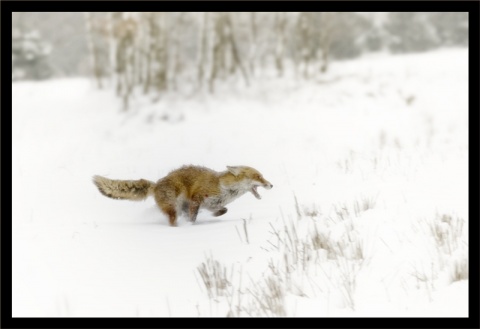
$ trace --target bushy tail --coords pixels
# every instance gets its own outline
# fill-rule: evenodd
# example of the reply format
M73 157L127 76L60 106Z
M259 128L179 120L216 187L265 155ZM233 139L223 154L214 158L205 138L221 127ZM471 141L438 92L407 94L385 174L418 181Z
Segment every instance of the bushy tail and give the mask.
M98 175L93 177L93 181L101 193L106 196L114 199L137 200L143 200L149 196L153 194L154 183L150 181L142 179L138 180L112 180Z

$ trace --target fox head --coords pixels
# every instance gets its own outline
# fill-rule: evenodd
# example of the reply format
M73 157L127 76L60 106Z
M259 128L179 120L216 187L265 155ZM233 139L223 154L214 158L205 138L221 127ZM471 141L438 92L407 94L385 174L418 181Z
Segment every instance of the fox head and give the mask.
M250 191L257 199L261 199L261 197L257 191L257 187L261 186L267 189L271 189L273 186L270 182L263 178L263 176L260 172L253 168L246 166L227 166L228 171L235 176L235 180L237 184L241 184L244 189Z

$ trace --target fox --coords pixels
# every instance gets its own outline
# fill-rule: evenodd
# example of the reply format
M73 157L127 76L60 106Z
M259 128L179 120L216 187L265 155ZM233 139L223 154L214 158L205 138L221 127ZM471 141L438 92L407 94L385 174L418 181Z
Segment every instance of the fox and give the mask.
M153 196L158 207L168 218L170 226L177 226L178 214L185 213L191 222L195 222L200 209L206 209L212 212L214 216L223 216L227 211L226 205L248 192L252 193L256 199L262 199L257 190L258 186L270 190L273 186L259 171L251 167L245 166L226 166L227 170L220 172L202 166L188 165L172 171L155 183L146 179L132 180L120 180L110 179L97 175L93 176L93 181L100 193L107 197L115 199L136 201L145 200L148 196Z

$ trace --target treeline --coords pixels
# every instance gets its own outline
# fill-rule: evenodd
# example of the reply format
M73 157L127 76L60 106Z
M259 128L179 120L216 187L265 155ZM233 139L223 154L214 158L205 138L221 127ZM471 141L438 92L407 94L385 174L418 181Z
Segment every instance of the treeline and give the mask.
M123 99L126 108L132 93L138 92L159 94L188 86L193 90L215 92L218 82L235 76L248 86L257 76L266 72L281 76L291 69L297 76L308 79L328 71L331 61L356 57L366 52L389 51L396 53L422 51L442 46L468 46L468 13L407 13L291 12L240 12L205 12L201 13L183 12L111 12L107 13L84 13L84 23L90 68L99 87L113 83L117 94ZM21 58L21 50L17 50L16 56ZM88 56L84 53L70 56Z
M361 53L388 49L394 52L424 51L442 45L466 45L468 41L468 16L464 13L389 13L379 24L369 16L357 13L339 12L257 13L253 12L239 13L222 12L184 13L147 12L139 13L118 12L103 14L86 14L92 67L99 88L106 77L114 79L116 92L124 99L126 108L133 90L139 89L146 93L153 91L158 92L177 89L180 84L190 83L200 90L215 91L215 84L231 76L239 76L247 86L258 72L267 68L275 68L277 76L283 76L287 63L292 64L298 75L307 78L327 71L331 60L357 57Z

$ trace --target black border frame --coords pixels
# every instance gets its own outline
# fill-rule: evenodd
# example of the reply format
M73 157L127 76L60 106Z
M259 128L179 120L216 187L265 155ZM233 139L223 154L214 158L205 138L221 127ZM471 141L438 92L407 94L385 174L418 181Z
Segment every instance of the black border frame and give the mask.
M474 1L299 1L275 1L275 11L377 11L384 12L407 11L448 11L469 12L469 212L470 216L469 225L470 238L469 259L469 318L320 318L314 322L316 327L330 326L335 327L405 328L476 328L480 328L479 307L479 242L478 209L478 189L480 182L478 171L480 165L478 161L479 141L478 127L479 95L479 24L480 2ZM197 327L245 327L253 322L261 327L311 327L311 322L305 322L300 318L284 318L264 319L238 318L234 320L226 318L175 318L174 322L160 318L12 318L11 266L12 262L12 227L11 223L12 213L11 192L12 188L12 124L11 87L10 83L5 85L8 92L3 92L1 117L2 129L2 149L0 162L2 173L0 207L2 211L1 232L1 257L4 271L0 271L2 292L1 297L1 328L8 328L149 328L162 327L166 324L178 327L186 326ZM11 13L15 11L52 11L56 12L69 11L133 11L181 11L185 9L191 11L269 11L269 1L242 1L231 2L211 1L207 2L193 1L31 1L3 1L1 14L2 36L3 41L1 47L2 67L7 68L11 65L6 56L10 50Z

